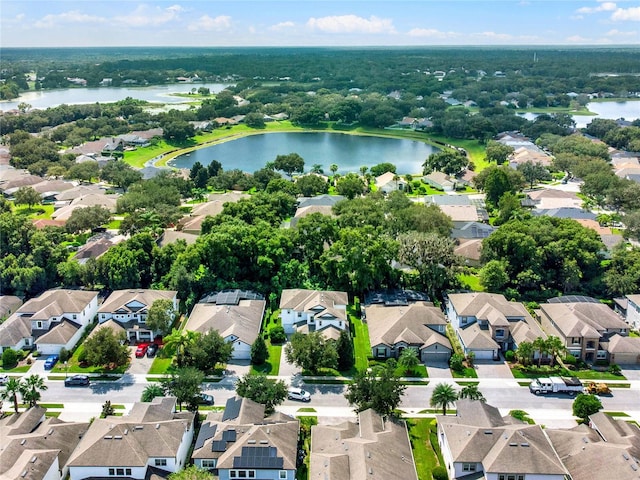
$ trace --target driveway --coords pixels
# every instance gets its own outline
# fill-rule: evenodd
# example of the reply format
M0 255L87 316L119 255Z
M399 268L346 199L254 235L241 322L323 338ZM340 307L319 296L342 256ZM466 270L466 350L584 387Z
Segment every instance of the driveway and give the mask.
M505 361L477 360L474 363L478 379L513 379L513 376L508 365Z
M447 378L447 379L452 378L451 369L450 371L449 365L445 362L440 363L434 362L430 362L426 364L427 373L430 379Z
M129 352L131 361L130 362L130 366L127 371L127 373L132 374L147 374L153 362L154 358L147 358L146 355L140 359L135 357L136 346L129 346Z
M627 366L621 366L622 370L622 373L627 380L634 381L640 381L640 366L636 365L629 365Z

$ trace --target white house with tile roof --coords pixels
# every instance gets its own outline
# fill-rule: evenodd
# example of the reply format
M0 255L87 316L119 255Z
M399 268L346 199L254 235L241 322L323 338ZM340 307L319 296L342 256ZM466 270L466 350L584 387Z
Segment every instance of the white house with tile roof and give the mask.
M282 325L288 335L298 331L305 332L320 331L330 338L336 338L342 330L347 329L349 325L346 310L349 295L345 292L296 289L285 289L282 293L280 304Z
M69 350L73 348L82 335L87 325L93 321L98 308L98 292L94 291L59 289L55 289L47 291L23 304L4 322L0 326L0 351L7 348L18 349L30 349L35 346L42 355L58 354L63 347Z

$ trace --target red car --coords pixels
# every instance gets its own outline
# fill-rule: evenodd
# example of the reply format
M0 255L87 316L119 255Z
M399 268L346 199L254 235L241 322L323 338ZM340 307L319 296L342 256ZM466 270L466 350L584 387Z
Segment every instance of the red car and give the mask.
M148 349L149 345L150 344L144 343L143 344L139 344L136 350L135 354L136 358L139 358L144 357Z

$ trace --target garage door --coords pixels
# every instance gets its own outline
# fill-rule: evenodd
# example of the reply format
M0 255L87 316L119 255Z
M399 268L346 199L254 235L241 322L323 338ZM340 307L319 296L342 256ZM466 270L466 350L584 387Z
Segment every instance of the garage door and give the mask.
M425 364L436 363L447 363L451 355L447 352L437 352L435 353L425 353L423 356L423 360Z
M476 360L493 360L493 350L476 350L477 351L474 351Z

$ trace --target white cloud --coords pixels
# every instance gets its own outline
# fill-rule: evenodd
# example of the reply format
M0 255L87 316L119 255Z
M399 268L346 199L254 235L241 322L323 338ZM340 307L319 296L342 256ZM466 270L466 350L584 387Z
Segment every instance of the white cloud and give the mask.
M606 33L605 36L610 37L636 37L640 34L636 31L622 31L615 29L613 29Z
M211 17L205 14L196 21L192 23L188 26L188 30L193 31L201 30L210 31L217 31L226 30L231 27L231 17L222 15L215 17Z
M312 29L328 33L366 33L370 34L385 33L396 33L392 20L388 19L383 19L373 16L368 19L354 15L344 15L342 16L330 16L317 18L313 17L308 20L307 25Z
M511 35L507 34L503 34L495 32L489 31L484 31L486 32L481 32L473 34L474 37L479 37L495 39L500 40L506 40L514 38Z
M612 14L611 19L615 21L640 21L640 7L631 7L629 8L619 8Z
M165 24L178 19L179 13L183 11L182 7L178 5L173 5L166 8L155 7L151 7L142 3L132 12L126 15L113 17L115 21L121 24L137 27L146 26L156 26Z
M574 43L585 43L589 41L589 40L579 35L573 35L575 36L567 37L566 40L567 42Z
M37 28L50 28L58 25L65 24L81 23L85 24L94 23L106 23L106 19L101 17L85 14L78 11L71 11L58 14L50 14L43 17L34 24Z
M295 27L295 23L291 21L284 21L286 22L281 22L276 24L269 27L269 30L274 31L280 31L289 29Z
M612 11L616 9L616 4L612 2L602 2L599 6L595 7L582 7L577 10L578 13L588 14L593 13L604 11Z
M454 32L446 32L440 31L436 29L431 29L415 28L410 30L407 34L412 37L418 37L441 38L441 39L448 38L458 37L462 34Z

